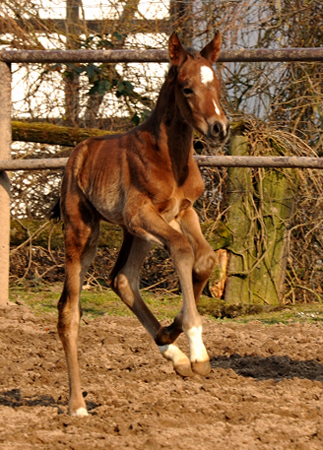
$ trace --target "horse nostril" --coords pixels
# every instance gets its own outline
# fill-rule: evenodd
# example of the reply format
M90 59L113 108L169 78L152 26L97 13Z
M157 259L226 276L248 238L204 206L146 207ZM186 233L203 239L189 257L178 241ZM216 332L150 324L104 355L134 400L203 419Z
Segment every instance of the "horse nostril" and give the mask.
M216 136L221 133L222 129L222 127L220 123L216 122L213 125L212 129L212 133L215 137Z
M208 130L208 137L213 141L219 142L223 142L227 140L229 136L230 132L230 128L228 123L225 121L214 121L213 123L209 123Z

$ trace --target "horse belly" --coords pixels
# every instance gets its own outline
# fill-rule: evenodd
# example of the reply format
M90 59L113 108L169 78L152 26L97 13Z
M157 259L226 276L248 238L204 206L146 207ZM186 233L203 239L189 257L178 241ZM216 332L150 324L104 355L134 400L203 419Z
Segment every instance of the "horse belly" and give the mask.
M109 222L117 224L122 225L124 221L123 215L124 207L124 196L122 191L116 186L111 185L107 187L102 189L98 192L93 192L89 193L88 197L93 205L103 218Z

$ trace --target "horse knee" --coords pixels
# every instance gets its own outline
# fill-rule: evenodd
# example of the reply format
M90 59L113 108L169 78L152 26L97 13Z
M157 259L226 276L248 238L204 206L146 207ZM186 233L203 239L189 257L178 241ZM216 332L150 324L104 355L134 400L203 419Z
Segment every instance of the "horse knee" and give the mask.
M215 255L213 249L209 247L198 255L195 261L193 269L193 274L194 278L200 281L202 281L207 280L210 276L212 272L215 262Z

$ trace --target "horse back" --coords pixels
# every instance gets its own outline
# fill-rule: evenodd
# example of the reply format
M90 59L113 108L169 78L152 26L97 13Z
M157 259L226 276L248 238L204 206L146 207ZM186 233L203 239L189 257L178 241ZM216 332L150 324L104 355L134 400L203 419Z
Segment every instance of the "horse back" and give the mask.
M143 127L138 127L128 133L117 135L110 135L89 139L81 143L73 150L66 167L62 188L63 196L73 196L73 191L80 191L105 220L122 225L127 202L137 203L140 208L140 201L151 201L160 212L168 208L168 202L178 205L173 211L180 210L184 200L192 204L203 191L204 187L200 173L191 151L180 169L185 175L178 184L177 168L172 161L167 144L167 136L164 140L162 134L158 139L148 130Z

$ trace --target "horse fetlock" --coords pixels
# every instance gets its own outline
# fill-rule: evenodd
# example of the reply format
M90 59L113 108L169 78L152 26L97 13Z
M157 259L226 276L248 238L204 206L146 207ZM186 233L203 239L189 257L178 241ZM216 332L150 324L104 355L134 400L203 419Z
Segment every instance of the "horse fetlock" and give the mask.
M206 349L202 339L202 326L198 326L196 327L192 327L189 329L185 329L185 333L189 341L190 349L190 360L192 364L206 363L210 360Z
M72 416L76 416L83 417L90 415L89 414L86 408L85 407L81 407L79 408L73 412L71 411L68 413Z
M68 414L72 416L86 416L89 414L88 413L84 399L80 392L76 397L73 394L69 401L68 408Z
M159 345L159 349L163 357L168 360L172 361L175 370L179 375L184 376L194 376L191 366L190 360L188 358L177 346L173 344L166 345L160 346Z
M182 332L181 324L176 322L176 318L173 323L167 327L161 327L159 331L157 333L155 339L155 341L158 346L162 346L170 344L172 344Z
M190 377L194 376L194 372L192 370L191 363L188 357L184 354L183 354L179 348L172 344L165 346L160 346L159 348L163 356L167 359L172 361L174 369L179 376L186 377Z

